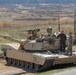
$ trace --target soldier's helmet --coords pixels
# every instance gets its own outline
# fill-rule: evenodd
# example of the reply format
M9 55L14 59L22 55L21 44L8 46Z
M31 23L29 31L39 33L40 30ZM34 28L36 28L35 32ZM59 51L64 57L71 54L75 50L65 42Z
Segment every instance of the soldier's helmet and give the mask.
M47 30L47 32L51 32L52 31L52 27L48 27Z

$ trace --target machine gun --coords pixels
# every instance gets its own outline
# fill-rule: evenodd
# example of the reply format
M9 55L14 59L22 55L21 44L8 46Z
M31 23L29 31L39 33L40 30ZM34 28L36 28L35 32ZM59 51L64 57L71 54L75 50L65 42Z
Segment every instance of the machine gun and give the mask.
M41 30L39 29L34 29L32 30L27 30L29 37L28 35L27 39L32 40L36 39L34 38L38 38L38 37L37 33Z

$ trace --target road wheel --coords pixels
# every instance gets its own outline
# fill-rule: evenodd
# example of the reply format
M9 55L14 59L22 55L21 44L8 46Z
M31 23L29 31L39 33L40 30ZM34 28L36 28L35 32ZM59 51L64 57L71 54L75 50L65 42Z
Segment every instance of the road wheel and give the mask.
M19 60L16 60L17 64L18 67L19 65Z
M19 60L15 59L15 65L17 65L18 61Z
M25 62L25 68L28 68L29 66L29 62Z
M33 65L34 67L33 63L29 63L29 69L33 69Z
M37 71L38 71L40 66L38 64L34 64L34 70Z
M21 66L22 62L23 61L19 60L19 66Z
M12 64L12 59L11 58L7 58L7 64Z
M24 62L22 60L21 62L21 66L23 67L24 66Z
M12 60L12 64L15 65L15 59L10 59Z

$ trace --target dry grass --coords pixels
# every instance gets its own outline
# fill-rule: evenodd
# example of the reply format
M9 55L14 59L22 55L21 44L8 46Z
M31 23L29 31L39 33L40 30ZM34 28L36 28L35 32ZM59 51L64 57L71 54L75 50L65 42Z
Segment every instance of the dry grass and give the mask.
M27 25L25 26L29 25L33 26L31 25L58 25L58 20L47 20L43 21L45 20L41 20L35 21L37 20L30 21L32 20L28 21L30 20L20 20L22 21L18 20L20 21L14 21L14 26L23 26ZM71 19L62 19L64 20L60 20L60 24L63 25L70 25L74 24L74 21Z
M0 25L0 29L5 28L7 28L12 27L12 23L7 21L3 21L5 22L1 22Z

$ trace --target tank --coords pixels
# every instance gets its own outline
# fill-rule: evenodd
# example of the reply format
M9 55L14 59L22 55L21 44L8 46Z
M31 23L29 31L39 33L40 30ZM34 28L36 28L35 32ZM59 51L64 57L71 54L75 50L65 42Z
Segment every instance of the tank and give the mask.
M1 50L3 51L5 58L7 62L7 64L15 65L20 66L27 68L31 70L38 71L48 68L55 65L62 64L71 63L75 63L76 61L76 52L73 52L73 56L64 55L65 53L60 51L60 40L55 38L56 39L51 39L50 44L48 41L44 41L41 39L40 38L32 40L27 39L25 40L20 40L16 39L11 36L5 35L0 35L0 37L4 38L5 39L9 40L13 42L14 40L14 43L10 43L2 44L1 46Z

